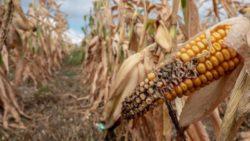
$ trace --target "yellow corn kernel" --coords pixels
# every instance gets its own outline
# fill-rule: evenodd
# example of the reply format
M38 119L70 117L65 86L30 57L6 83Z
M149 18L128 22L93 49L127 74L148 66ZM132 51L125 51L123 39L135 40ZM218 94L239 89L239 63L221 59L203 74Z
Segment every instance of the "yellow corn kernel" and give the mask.
M201 63L206 61L206 60L205 56L200 53L198 56L199 56L198 59L199 62Z
M219 61L215 56L211 56L210 61L212 62L213 66L218 66L219 65Z
M176 54L176 57L179 58L181 54L182 53L178 51Z
M208 81L207 77L203 74L199 76L200 81L201 79L202 84L206 84Z
M221 45L222 45L224 41L225 40L221 39L217 42Z
M219 61L221 64L224 60L224 57L222 53L221 52L217 52L216 51L215 56Z
M197 78L193 79L193 84L197 87L201 86L202 82L201 82L200 78Z
M223 29L219 29L217 32L223 37L226 35L225 31Z
M236 64L234 65L238 65L240 61L239 58L237 58L237 57L233 59L233 62Z
M201 42L197 42L197 46L202 50L206 48L204 44Z
M200 51L200 50L198 46L194 45L195 46L192 46L191 50L192 49L194 53L199 53Z
M190 49L192 47L190 46L192 45L189 44L185 45L186 50L187 49Z
M216 38L213 36L211 36L210 40L212 43L216 41Z
M180 50L181 53L185 53L187 51L186 48L182 47Z
M222 68L224 67L218 66L216 70L218 71L219 75L223 76L225 73L224 69Z
M219 41L218 40L222 38L222 37L218 32L214 32L213 34L212 32L212 36L216 39L215 40Z
M195 38L195 41L198 42L202 39L198 36L198 37Z
M172 100L173 98L173 96L169 93L165 93L164 95L168 100Z
M220 65L224 68L225 71L229 70L229 66L228 62L224 62Z
M191 42L190 40L190 45L193 46L191 45L196 45L196 43L193 39Z
M229 60L231 57L229 52L228 49L222 49L222 51L221 51L225 59L225 60Z
M172 88L171 92L170 92L173 97L176 97L177 95L175 90L173 89Z
M209 51L211 54L215 54L216 52L216 51L214 47L208 47Z
M231 27L231 25L225 25L226 30L227 29L230 29Z
M208 45L208 41L206 39L202 39L203 46L204 44L205 46Z
M191 57L189 58L193 58L195 55L195 53L190 49L189 49L185 52Z
M229 70L230 70L234 69L235 65L234 61L230 60L229 62L228 60Z
M184 92L188 90L188 89L187 85L183 82L182 83L181 81L180 86Z
M205 73L206 78L210 81L214 80L213 79L213 75L212 72L208 71Z
M190 90L190 88L193 88L193 83L191 79L186 79L184 82Z
M229 51L231 56L234 57L236 57L237 53L233 48L228 48L228 52Z
M202 74L206 72L206 67L204 63L199 63L196 68L198 72Z
M220 51L222 48L220 44L216 42L217 43L213 43L213 47L214 47L216 51Z
M206 38L206 35L204 33L200 35L201 40L202 39Z
M182 89L180 86L176 86L175 89L175 91L178 97L182 97L183 90Z
M173 90L172 89L171 94L173 97L174 98L178 97L177 96L176 92Z
M155 78L155 73L152 72L148 74L147 77L149 80L154 80Z
M210 62L212 61L206 60L205 63L207 70L212 70L213 68L213 64Z
M180 55L180 58L183 60L181 61L187 62L191 59L190 58L188 54L186 53L184 53Z
M212 73L214 78L217 79L219 78L219 74L217 70L212 70L211 73Z

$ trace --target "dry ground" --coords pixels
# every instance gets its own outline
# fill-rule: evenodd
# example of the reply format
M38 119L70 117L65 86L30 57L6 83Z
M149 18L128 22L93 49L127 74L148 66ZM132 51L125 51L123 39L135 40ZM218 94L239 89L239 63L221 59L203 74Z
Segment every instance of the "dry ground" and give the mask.
M34 141L58 141L62 140L69 141L76 141L95 140L99 140L99 132L94 128L92 119L96 119L89 113L89 119L83 119L84 108L89 101L77 100L77 98L86 96L87 87L83 86L81 82L81 65L64 65L60 71L55 73L53 80L46 85L42 86L37 89L29 86L19 88L18 90L22 95L22 101L24 108L25 113L32 117L32 120L23 120L28 129L24 130L5 130L0 127L0 140L27 141L31 140Z

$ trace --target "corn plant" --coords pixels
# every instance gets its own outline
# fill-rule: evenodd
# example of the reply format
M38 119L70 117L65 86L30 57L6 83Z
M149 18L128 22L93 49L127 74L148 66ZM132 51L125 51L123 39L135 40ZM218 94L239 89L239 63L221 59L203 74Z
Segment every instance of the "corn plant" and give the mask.
M231 140L235 137L237 129L246 117L250 108L239 106L246 104L248 100L240 99L247 96L247 52L249 51L247 39L249 28L249 19L245 17L237 17L237 11L245 4L238 1L212 1L212 7L207 9L201 20L199 11L207 1L179 0L170 1L162 0L157 2L136 0L129 1L125 0L103 1L95 0L93 9L90 33L86 37L84 41L86 45L86 57L83 66L84 84L90 84L90 95L81 99L90 99L90 104L86 112L86 116L99 108L100 104L104 102L102 117L97 113L97 120L103 121L97 127L109 131L117 127L115 131L117 139L125 138L125 140L169 140L176 138L183 140L208 140L212 139L225 140ZM207 115L212 122L214 136L209 136L204 119ZM220 117L218 109L223 101L228 104L224 117ZM225 99L230 96L230 101ZM242 113L237 116L237 112Z

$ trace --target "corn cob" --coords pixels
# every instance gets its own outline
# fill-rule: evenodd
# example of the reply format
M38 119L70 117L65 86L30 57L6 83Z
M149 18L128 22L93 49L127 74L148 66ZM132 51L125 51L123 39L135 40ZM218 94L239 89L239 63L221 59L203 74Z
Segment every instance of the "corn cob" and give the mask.
M139 85L135 90L134 94L128 97L123 101L122 110L122 114L123 118L128 119L132 119L142 114L163 102L165 99L170 101L175 99L177 97L181 97L184 95L188 96L200 88L218 79L227 73L231 72L238 65L240 61L240 57L234 49L226 47L223 43L223 41L227 34L230 29L230 25L223 25L217 27L210 32L210 40L207 39L205 33L201 34L193 40L188 43L176 53L176 56L171 63L169 63L158 69L148 74L146 79L142 82Z

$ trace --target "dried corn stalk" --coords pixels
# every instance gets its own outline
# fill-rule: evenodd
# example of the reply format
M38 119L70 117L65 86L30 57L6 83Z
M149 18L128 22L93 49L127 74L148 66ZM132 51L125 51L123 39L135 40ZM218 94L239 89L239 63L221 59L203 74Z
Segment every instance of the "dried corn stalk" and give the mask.
M1 58L0 75L1 106L4 110L2 121L4 128L12 127L19 128L25 128L21 121L21 117L27 117L20 108L16 96L15 86L23 85L27 80L31 79L34 83L35 86L44 83L51 78L53 72L59 68L62 60L64 51L62 47L65 42L62 38L63 38L62 34L66 29L67 24L62 13L61 13L57 4L52 0L46 5L41 3L37 6L31 5L28 17L24 14L20 5L19 0L9 0L4 4L0 3L0 28L1 36L0 40ZM56 15L48 17L48 8L54 8ZM7 78L7 74L15 72L14 78L12 79ZM14 122L10 122L10 118L14 118ZM8 71L12 69L12 72Z

